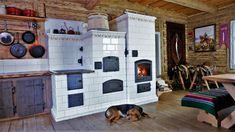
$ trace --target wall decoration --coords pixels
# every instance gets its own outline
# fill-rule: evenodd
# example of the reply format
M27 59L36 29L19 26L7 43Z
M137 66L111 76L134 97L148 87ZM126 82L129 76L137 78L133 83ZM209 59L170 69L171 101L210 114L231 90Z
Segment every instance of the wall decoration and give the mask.
M221 25L220 26L220 47L224 44L228 49L229 47L229 24L223 24Z
M194 28L194 51L197 52L214 51L215 51L216 47L215 36L215 24L211 25L205 26Z

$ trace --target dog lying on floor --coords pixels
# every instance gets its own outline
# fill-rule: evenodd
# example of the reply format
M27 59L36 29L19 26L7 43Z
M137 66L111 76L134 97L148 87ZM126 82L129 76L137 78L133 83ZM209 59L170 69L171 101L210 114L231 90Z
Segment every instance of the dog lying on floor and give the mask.
M149 117L148 114L147 114L143 112L143 108L137 105L131 104L124 104L122 105L118 105L109 107L105 112L105 116L108 120L110 123L115 122L121 118L121 117L125 117L129 120L132 121L136 121L140 119L142 117Z

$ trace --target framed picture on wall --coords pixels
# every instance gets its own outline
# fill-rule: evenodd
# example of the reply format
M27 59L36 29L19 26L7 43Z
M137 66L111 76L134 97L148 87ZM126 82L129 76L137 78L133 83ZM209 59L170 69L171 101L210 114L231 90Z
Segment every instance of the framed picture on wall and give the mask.
M213 25L210 25L199 27L194 28L194 51L196 52L200 52L215 51L216 49L216 44L215 33L216 35L215 28L215 24L211 24Z

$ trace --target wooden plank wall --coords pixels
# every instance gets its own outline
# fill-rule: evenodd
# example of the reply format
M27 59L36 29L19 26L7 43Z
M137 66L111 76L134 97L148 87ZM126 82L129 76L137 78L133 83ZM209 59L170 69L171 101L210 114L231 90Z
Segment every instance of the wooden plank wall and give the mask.
M27 44L23 42L21 38L22 34L26 31L31 31L35 34L36 34L36 30L33 30L33 27L29 28L29 25L31 25L31 21L24 21L10 20L6 20L7 26L7 30L13 34L14 36L16 38L17 31L19 34L19 42L23 44L27 49L27 54L21 59L33 59L33 58L30 54L28 49L30 48L31 44ZM9 1L2 1L1 0L0 5L5 5L15 7L22 9L32 9L38 12L37 15L37 16L42 17L44 17L43 3L38 1L37 2L31 1L11 0L7 0ZM38 30L37 28L38 36L38 43L42 45L46 48L47 47L45 42L44 29L44 23L42 22L38 22L39 26ZM6 46L0 45L0 59L17 59L13 56L12 56L9 50L10 50L10 46ZM5 20L1 19L0 22L0 31L4 31L5 29ZM41 58L47 58L48 55L46 50L46 52L45 55ZM17 39L16 39L15 40L15 44L17 41Z
M110 19L112 19L122 14L125 9L129 9L139 11L144 13L148 15L156 16L157 17L156 24L156 31L158 31L161 33L162 55L163 64L162 65L162 72L166 74L167 66L166 45L166 27L165 22L167 21L179 23L183 24L187 23L187 17L183 15L172 13L174 12L164 12L160 9L156 9L154 10L148 7L141 6L140 4L135 3L131 3L126 0L101 0L99 4L92 10L87 10L84 6L84 5L73 1L76 1L74 0L21 0L9 0L5 3L8 5L13 4L16 2L26 3L24 5L18 6L22 9L26 8L28 5L32 5L33 2L34 4L34 8L38 11L40 11L38 16L44 16L44 13L42 3L45 3L46 11L46 17L51 18L57 18L62 19L75 20L87 22L87 15L90 13L95 12L99 12L106 13L109 15ZM0 2L0 4L4 4L4 2ZM30 57L26 57L24 58L28 58Z
M232 6L220 9L219 10L218 12L211 14L202 14L193 16L189 18L186 32L193 32L194 27L198 27L212 24L216 24L216 51L214 52L195 52L191 50L187 52L187 61L191 64L195 65L207 62L211 63L213 65L217 66L217 69L221 72L225 72L229 70L229 49L224 46L220 47L219 40L219 26L222 24L230 24L231 19L235 19L235 5L230 5ZM193 47L193 41L194 43L193 37L188 37L187 41L186 42L188 49L190 46Z

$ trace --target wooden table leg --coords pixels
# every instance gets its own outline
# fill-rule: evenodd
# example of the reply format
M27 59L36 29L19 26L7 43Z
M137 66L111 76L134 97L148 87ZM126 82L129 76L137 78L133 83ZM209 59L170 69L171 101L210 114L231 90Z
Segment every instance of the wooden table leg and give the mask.
M235 112L234 110L231 114L221 121L221 127L228 129L234 125L235 123Z
M208 84L207 80L204 80L205 83L208 90L210 90L209 84Z
M234 123L235 125L235 112L234 110L231 114L221 121L221 127L229 129L232 125L233 126ZM235 86L231 83L222 83L224 87L229 93L233 98L235 101Z
M214 83L215 83L217 88L219 88L219 86L217 82L218 81L214 81Z
M217 120L215 116L203 110L199 110L199 113L197 117L197 120L201 122L205 122L210 124L215 127L217 127L221 124L220 123L218 119Z
M222 83L224 87L232 97L235 101L235 86L231 83Z
M184 81L182 77L180 70L178 73L179 75L180 81L184 90L186 89L185 86Z
M192 81L189 89L191 90L192 89L197 76L197 72L196 71L193 77L193 81Z

